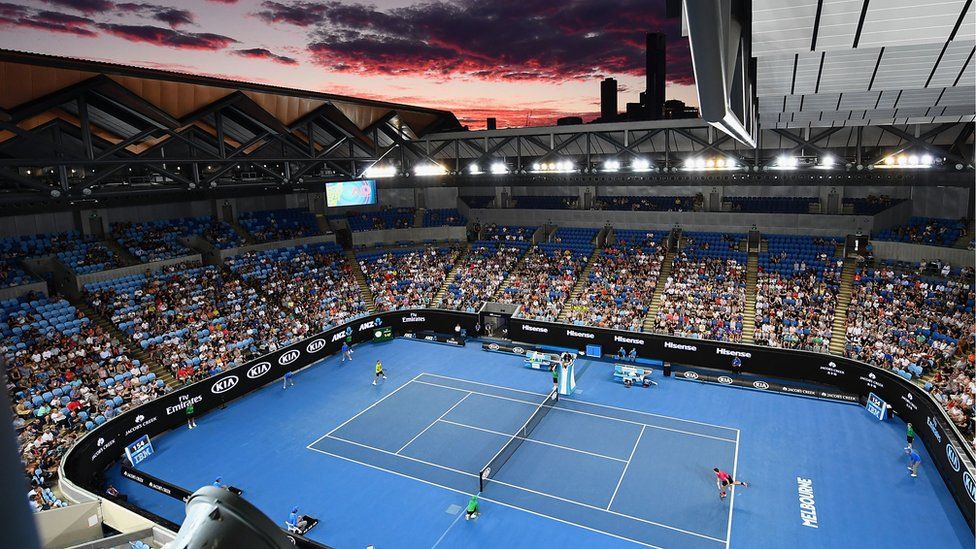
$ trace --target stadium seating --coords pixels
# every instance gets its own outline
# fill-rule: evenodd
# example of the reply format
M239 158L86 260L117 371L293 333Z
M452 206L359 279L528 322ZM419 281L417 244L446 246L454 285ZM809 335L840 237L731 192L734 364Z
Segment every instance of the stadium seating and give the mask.
M467 256L461 260L453 280L448 283L445 294L438 306L444 308L469 312L477 312L485 302L491 298L508 276L511 270L530 245L527 241L480 240L473 243Z
M360 213L350 212L347 216L350 229L355 232L360 232L374 230L408 228L414 226L416 211L414 208L389 208L377 211Z
M366 252L356 255L366 279L377 310L385 311L429 306L451 269L458 254L458 250L453 248L428 246L421 249L400 249L389 251Z
M450 226L463 226L467 223L465 219L455 207L448 209L428 209L424 211L423 227Z
M297 208L293 209L284 209L243 212L238 217L239 224L259 242L268 242L313 236L322 233L319 229L315 215L306 209Z
M731 204L731 211L750 213L785 213L802 214L809 213L810 205L819 203L819 198L815 197L724 197L722 202Z
M594 200L594 209L632 211L692 211L696 209L696 204L701 204L701 197L691 196L600 196Z
M461 196L460 198L471 208L476 209L489 208L491 204L495 199L494 195L472 195L470 196Z
M948 247L953 245L966 231L966 220L943 219L926 217L912 217L907 224L880 231L873 236L875 240L912 243Z
M855 215L875 215L887 209L904 201L903 199L894 199L884 195L878 196L870 195L872 196L857 198L845 198L841 201L845 208L850 207Z
M243 241L239 238L230 226L225 223L216 221L209 216L163 220L139 223L125 222L112 224L112 236L125 248L142 262L160 261L194 254L181 240L192 235L202 236L206 234L215 239L214 245L221 248L227 248L242 245Z
M579 200L577 196L513 196L514 207L524 209L573 209L577 207Z

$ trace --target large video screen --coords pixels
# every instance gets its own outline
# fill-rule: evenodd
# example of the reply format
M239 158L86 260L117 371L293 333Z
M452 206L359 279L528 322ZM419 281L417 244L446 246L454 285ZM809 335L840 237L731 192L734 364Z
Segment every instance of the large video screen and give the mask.
M375 180L356 180L354 181L349 181L326 183L326 189L327 205L330 207L336 207L366 205L376 204L377 199L376 194L376 184Z

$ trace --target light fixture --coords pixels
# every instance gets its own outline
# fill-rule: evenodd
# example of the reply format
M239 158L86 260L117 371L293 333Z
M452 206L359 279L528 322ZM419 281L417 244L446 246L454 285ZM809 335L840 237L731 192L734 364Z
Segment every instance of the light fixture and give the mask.
M825 155L821 160L821 166L825 168L830 168L834 166L836 162L835 156L830 155Z
M651 168L651 164L650 160L643 158L637 158L632 161L631 166L633 171L649 171Z
M370 179L385 178L394 177L396 174L396 167L392 165L372 165L363 172L363 177Z
M506 164L502 162L493 162L490 167L490 172L495 175L499 175L508 173L508 168Z
M892 166L895 164L896 160L894 156L889 156L884 159L884 164L888 166Z
M916 155L910 155L908 159L908 164L911 166L917 166L919 163L919 157Z
M413 171L416 176L435 176L447 174L447 170L439 164L433 163L428 163L415 166Z
M703 169L705 168L707 164L705 160L706 159L699 158L695 160L695 168L699 169Z
M610 172L617 172L620 167L620 161L613 159L608 159L603 162L603 171Z
M923 155L922 155L920 160L922 165L928 166L932 165L934 160L932 156L929 154L925 154Z
M480 167L475 163L473 163L468 166L468 172L473 175L476 175L481 173Z

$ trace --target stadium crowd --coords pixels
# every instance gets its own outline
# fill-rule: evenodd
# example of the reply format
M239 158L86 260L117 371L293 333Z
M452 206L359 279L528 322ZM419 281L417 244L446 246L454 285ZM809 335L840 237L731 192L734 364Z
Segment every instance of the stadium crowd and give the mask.
M475 312L495 294L528 246L525 242L502 242L491 240L474 242L469 252L459 263L454 278L449 284L439 306L448 309Z
M452 268L459 253L459 248L426 246L422 249L367 253L359 255L358 259L374 301L375 310L386 311L408 308L426 307L431 303Z
M663 333L724 341L740 341L742 336L742 319L745 303L745 253L737 251L742 235L706 233L687 233L684 244L673 260L671 273L665 281L661 303L654 325L655 330Z
M568 302L566 319L576 324L639 331L652 299L666 251L661 244L661 235L652 232L630 231L616 231L616 243L604 247L591 266L587 282L579 295Z
M568 299L580 273L586 264L587 256L567 249L555 249L547 251L536 245L528 251L520 267L510 275L505 289L499 300L500 302L521 305L520 316L531 319L549 321L556 321L564 303Z

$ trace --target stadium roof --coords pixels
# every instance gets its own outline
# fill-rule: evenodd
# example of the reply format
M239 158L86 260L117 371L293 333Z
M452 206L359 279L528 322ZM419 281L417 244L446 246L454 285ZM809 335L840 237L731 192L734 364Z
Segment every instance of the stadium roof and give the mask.
M71 99L80 88L94 89L123 103L129 108L174 128L187 124L206 125L199 115L222 104L233 102L256 117L294 129L313 116L323 116L354 134L364 138L363 132L379 123L390 123L402 129L405 138L415 138L428 132L461 129L457 118L447 111L325 93L115 64L4 50L0 50L0 121L17 123L26 130L56 119L77 125L78 113L70 111ZM124 116L114 116L109 112L93 109L90 114L95 133L110 141L122 141L121 137L131 135L133 129ZM132 153L152 144L148 141L129 146ZM0 133L0 143L14 136L9 129Z
M906 0L753 0L752 50L758 62L757 75L760 121L764 128L785 128L848 125L876 125L972 122L976 113L976 8L971 0L944 0L937 2Z

